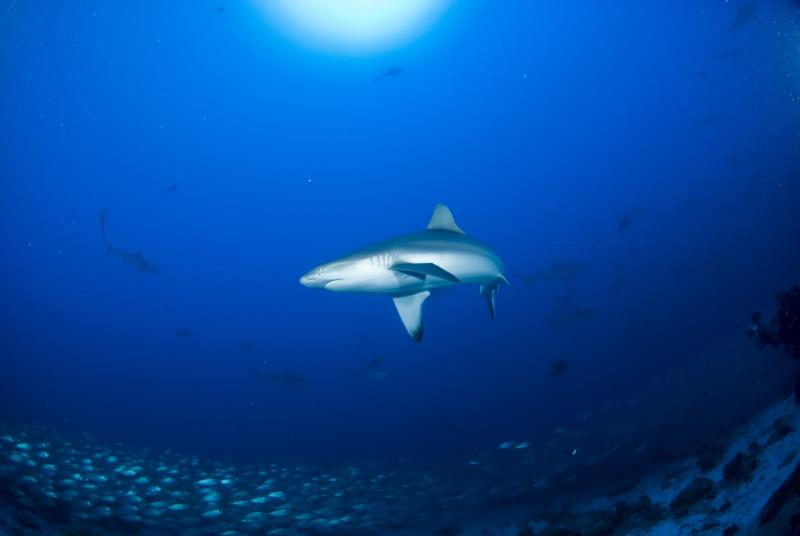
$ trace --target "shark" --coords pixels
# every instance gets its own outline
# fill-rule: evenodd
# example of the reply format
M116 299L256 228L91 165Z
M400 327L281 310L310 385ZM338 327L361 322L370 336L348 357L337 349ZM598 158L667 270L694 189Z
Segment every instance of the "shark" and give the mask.
M106 230L105 226L106 220L106 211L103 209L100 214L100 224L102 240L106 248L106 254L110 256L117 256L125 262L137 268L139 273L159 274L161 269L145 259L138 250L133 253L128 252L119 248L112 246L106 237Z
M490 316L494 319L496 315L495 301L500 285L509 283L504 274L504 265L498 254L481 242L466 235L456 223L450 210L445 204L438 204L425 230L380 241L312 269L300 278L300 284L310 288L318 288L335 292L352 292L390 295L405 329L412 338L419 343L423 336L422 306L433 290L463 284L477 284L488 305Z
M391 67L381 74L375 77L374 80L379 80L385 78L389 78L396 79L397 77L405 72L405 69L395 65L392 65Z
M713 55L714 58L720 61L724 61L737 62L743 58L744 54L743 50L737 49L728 49Z
M743 27L749 22L753 21L754 22L758 20L757 7L756 0L750 0L745 3L736 7L737 12L729 27L732 30L738 30Z
M544 318L553 329L561 325L572 322L593 319L598 313L596 310L584 307L574 306L571 310L557 315L552 315Z
M309 385L309 381L288 371L284 371L281 373L269 373L252 368L250 370L254 377L257 383L272 383L294 389L306 389Z
M563 262L557 261L548 267L540 271L529 274L518 273L516 275L527 287L538 281L546 281L561 280L570 281L575 277L585 271L587 267L586 263L580 262Z

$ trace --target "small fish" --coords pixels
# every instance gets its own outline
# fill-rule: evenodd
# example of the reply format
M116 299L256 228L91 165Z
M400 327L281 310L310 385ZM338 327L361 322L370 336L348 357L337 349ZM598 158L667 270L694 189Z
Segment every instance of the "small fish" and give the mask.
M183 328L176 331L176 337L181 338L187 338L192 336L193 332L192 330L187 328Z
M382 367L384 364L384 359L380 357L376 357L372 359L366 364L366 368L369 369L373 370Z
M716 54L715 53L713 57L718 60L723 61L738 62L742 58L744 54L742 50L736 49L729 49Z
M516 443L513 441L506 441L499 445L500 450L501 449L508 449L514 447Z
M462 534L464 530L460 526L454 525L448 525L439 529L434 532L434 536L458 536Z
M724 116L715 112L704 117L701 124L705 126L713 126L720 125L724 120Z
M227 11L227 8L224 6L216 6L212 11L212 13L216 13L219 14L223 13Z
M560 359L551 363L550 372L551 377L558 377L562 375L570 367L570 363L564 359Z
M255 346L255 344L250 340L245 340L240 346L240 350L243 351L248 352L252 350Z
M374 371L369 371L367 374L367 378L371 380L382 380L388 377L388 372L384 370L372 370Z
M173 194L177 191L178 187L178 185L174 183L166 187L164 191L163 190L163 195L169 195Z

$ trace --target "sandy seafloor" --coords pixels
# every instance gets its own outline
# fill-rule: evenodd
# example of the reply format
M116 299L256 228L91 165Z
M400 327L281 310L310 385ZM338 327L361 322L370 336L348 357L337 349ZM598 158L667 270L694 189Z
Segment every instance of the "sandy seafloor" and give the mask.
M398 530L379 529L374 533L395 536L410 536L420 534L447 536L519 536L542 535L549 536L654 535L710 534L779 535L800 533L800 461L797 456L800 449L800 408L791 397L772 404L726 436L708 455L704 471L694 455L673 463L653 468L637 480L636 484L624 492L615 491L613 496L595 492L590 495L578 491L556 499L558 506L538 511L534 505L516 506L472 516L463 514L451 523ZM27 511L25 527L16 521L19 517L12 500L6 497L0 507L0 535L67 534L105 534L101 528L95 531L85 526L79 531L41 519L33 521ZM159 534L158 527L138 532L142 534ZM278 531L282 534L312 534L313 532Z

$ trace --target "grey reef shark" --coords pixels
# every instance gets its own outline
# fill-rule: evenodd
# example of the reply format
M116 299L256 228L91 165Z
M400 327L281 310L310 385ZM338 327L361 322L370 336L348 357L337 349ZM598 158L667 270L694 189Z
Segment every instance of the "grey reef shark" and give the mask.
M509 284L504 274L504 265L499 256L485 244L466 235L456 223L450 210L441 203L435 209L426 230L384 240L314 268L299 279L303 286L339 292L386 294L392 296L398 313L409 335L418 342L423 336L422 307L432 290L463 284L475 284L480 286L480 293L487 301L491 317L495 318L495 298L501 284Z

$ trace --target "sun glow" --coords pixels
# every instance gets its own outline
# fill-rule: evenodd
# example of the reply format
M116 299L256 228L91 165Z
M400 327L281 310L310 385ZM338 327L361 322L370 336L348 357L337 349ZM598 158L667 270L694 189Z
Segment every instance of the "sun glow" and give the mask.
M256 0L259 5L264 7L270 19L294 39L314 48L348 54L367 54L384 52L407 43L425 31L443 12L451 0Z

